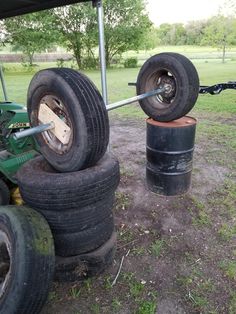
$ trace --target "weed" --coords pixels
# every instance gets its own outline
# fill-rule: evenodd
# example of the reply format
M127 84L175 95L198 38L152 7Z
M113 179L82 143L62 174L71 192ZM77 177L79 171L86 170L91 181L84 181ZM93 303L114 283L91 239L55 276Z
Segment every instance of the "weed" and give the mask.
M201 310L207 306L208 305L208 301L204 296L200 295L199 296L196 292L192 291L189 291L188 295L188 299L193 303L194 307L200 310Z
M118 300L120 299L116 298L112 300L112 306L113 312L117 312L121 306L123 304Z
M91 312L95 314L97 314L101 313L100 307L99 304L95 303L96 304L92 304L90 307Z
M92 280L93 279L89 278L84 281L84 285L88 292L91 292L92 284Z
M231 292L231 294L229 306L229 314L235 314L236 312L236 292Z
M122 178L122 176L129 177L133 177L134 176L134 172L133 171L129 169L126 169L123 167L120 168L120 174Z
M131 296L135 298L139 296L140 296L144 289L144 285L141 283L135 280L131 282L130 282L129 286L130 288L130 292Z
M112 280L111 276L106 276L104 280L104 285L106 290L108 290L112 289Z
M236 278L236 261L224 261L220 263L220 267L230 279L235 280Z
M198 214L198 217L197 218L193 218L192 221L193 225L198 226L207 226L211 224L211 223L210 219L208 215L204 210L200 210Z
M137 314L154 314L156 313L156 309L157 305L156 303L157 302L144 300L140 302L138 309L136 313Z
M123 192L116 192L116 200L115 209L118 210L127 210L129 207L131 203L130 198L131 197L127 194Z
M120 238L122 242L129 242L133 241L135 236L133 232L133 229L126 227L122 228L121 230L121 228L118 230L119 234L119 238Z
M55 291L51 291L50 293L49 291L48 300L49 301L54 301L58 300L58 296L56 292Z
M75 299L79 297L81 293L81 289L77 288L79 287L73 286L69 291L70 296Z
M228 241L232 239L236 234L236 225L235 225L231 227L229 226L225 223L224 223L218 231L218 233L222 240Z
M131 252L132 255L137 256L141 256L145 254L146 253L146 249L145 248L140 246L141 247L134 247Z
M151 244L150 248L149 248L152 255L156 256L160 256L164 249L166 244L165 240L161 239L160 240L156 240L155 242Z

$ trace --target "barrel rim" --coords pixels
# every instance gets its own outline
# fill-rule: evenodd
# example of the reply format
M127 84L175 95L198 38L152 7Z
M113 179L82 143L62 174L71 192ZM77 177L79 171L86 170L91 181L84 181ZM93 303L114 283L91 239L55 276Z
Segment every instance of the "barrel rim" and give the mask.
M184 116L179 119L167 122L165 122L157 121L151 118L150 117L146 119L146 123L157 127L168 128L178 128L194 126L198 123L197 119L189 116Z

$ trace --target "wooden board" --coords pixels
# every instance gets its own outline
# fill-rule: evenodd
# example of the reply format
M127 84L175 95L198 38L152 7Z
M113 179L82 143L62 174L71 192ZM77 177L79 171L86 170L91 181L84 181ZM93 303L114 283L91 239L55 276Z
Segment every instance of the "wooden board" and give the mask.
M52 132L56 137L62 144L68 144L71 135L71 131L70 127L53 112L46 104L42 103L40 106L38 120L43 124L45 124L53 122L55 127L47 132Z

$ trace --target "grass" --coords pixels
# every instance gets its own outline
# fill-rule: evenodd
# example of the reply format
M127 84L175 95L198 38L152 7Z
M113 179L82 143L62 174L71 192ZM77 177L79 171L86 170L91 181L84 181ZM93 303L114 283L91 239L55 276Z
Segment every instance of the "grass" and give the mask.
M224 272L228 278L232 280L236 280L236 261L224 261L220 262L220 267Z
M236 251L234 241L236 234L235 220L236 216L236 160L235 156L236 146L236 131L235 118L236 112L235 91L229 90L215 96L207 95L200 95L196 105L190 114L199 118L196 143L202 149L201 153L206 162L204 167L227 168L227 180L223 180L203 202L200 197L190 198L186 204L190 212L190 224L194 226L195 235L206 233L202 244L197 242L196 247L192 247L190 241L188 246L182 248L183 252L175 251L169 262L176 266L176 282L172 281L179 291L168 291L169 294L176 293L187 305L189 313L217 313L219 287L223 290L222 294L227 294L225 313L236 314L236 295L234 291L236 275ZM81 286L72 286L67 295L71 302L80 302L91 294L94 298L92 302L87 306L91 313L102 313L104 308L110 313L121 313L124 308L131 313L142 314L155 314L158 308L158 299L155 294L159 287L159 281L154 288L143 275L132 272L129 267L133 263L138 270L143 262L145 275L149 275L148 260L154 260L161 265L167 261L166 257L176 245L170 246L168 235L163 239L159 234L150 239L149 246L139 242L141 231L127 226L126 221L123 216L130 211L130 205L134 203L131 196L123 189L116 196L116 216L123 215L118 229L118 252L126 253L131 246L129 257L125 257L121 273L115 286L111 286L115 275L104 275L100 278L90 279L84 282ZM225 65L215 58L219 53L216 49L187 47L161 47L148 53L142 52L138 55L140 65L148 55L165 50L183 53L191 57L198 70L202 85L236 80L236 59L234 59L235 49L230 52L233 57L229 54ZM135 82L139 69L108 69L108 81L109 103L130 97L135 94L135 88L127 86L127 82ZM26 99L27 87L34 73L27 72L18 64L8 65L5 73L8 90L9 98L25 104ZM109 113L114 117L129 119L146 119L145 115L136 103L116 110ZM86 73L100 89L100 71L89 71ZM123 184L124 188L128 180L132 181L133 174L129 169L121 168L122 177L127 179ZM52 293L48 299L56 303L59 295ZM56 65L56 64L39 64L36 70ZM159 230L158 221L162 212L155 217L154 213L155 228ZM215 271L214 274L206 272L208 262ZM214 246L207 238L211 233L213 240ZM148 283L142 284L142 277ZM130 52L126 54L131 56L135 52ZM99 296L99 301L94 300ZM197 246L201 246L201 251Z
M162 254L166 246L166 244L165 240L161 239L159 240L157 240L152 243L149 249L149 250L151 253L153 255L158 257L159 256Z
M192 47L159 47L158 49L143 56L143 57L147 58L149 54L153 54L162 51L174 51L185 54L190 57L194 57L194 53L198 54L201 53L202 59L192 59L198 71L200 79L202 85L208 85L223 82L232 81L236 79L236 61L232 61L228 58L226 63L222 64L220 60L211 60L206 63L207 57L215 51L215 49ZM19 102L25 104L28 85L35 71L45 68L51 67L55 67L57 63L40 63L36 70L32 73L27 72L20 64L5 64L6 70L5 74L9 98L10 100ZM139 68L131 69L117 68L115 69L109 69L107 72L108 89L109 103L113 102L131 97L135 94L135 88L128 86L128 82L135 82L138 74ZM200 95L197 103L194 112L209 112L220 113L225 116L229 116L236 113L235 98L235 92L228 90L219 95L214 96L208 95ZM145 114L140 110L136 103L116 110L115 112L120 115L128 117L141 117L145 118ZM100 71L87 71L86 73L92 80L99 89L101 89L100 76ZM235 48L230 51L236 55L236 50ZM138 59L142 59L142 55L138 55Z

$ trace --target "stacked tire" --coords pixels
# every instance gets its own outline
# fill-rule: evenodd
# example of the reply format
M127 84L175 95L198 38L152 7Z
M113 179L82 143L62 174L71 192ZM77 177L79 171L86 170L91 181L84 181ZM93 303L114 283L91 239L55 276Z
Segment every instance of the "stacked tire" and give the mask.
M40 122L40 105L45 104L65 123L70 130L70 137L66 143L61 143L52 131L47 131L37 135L36 140L43 156L39 156L23 165L17 175L20 192L25 203L43 215L51 229L54 239L56 258L56 280L77 280L85 276L93 275L103 270L112 260L115 251L116 235L114 228L114 220L112 211L116 189L119 183L119 163L115 156L106 152L109 139L109 125L107 111L101 96L96 88L88 78L82 74L70 69L50 69L38 72L30 84L28 95L28 109L31 125L36 127Z

